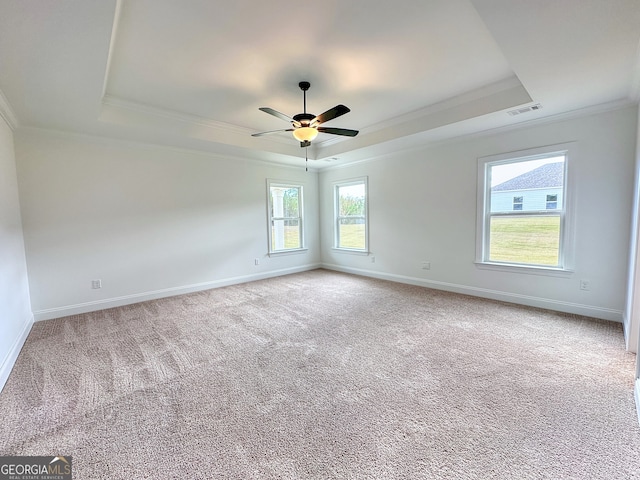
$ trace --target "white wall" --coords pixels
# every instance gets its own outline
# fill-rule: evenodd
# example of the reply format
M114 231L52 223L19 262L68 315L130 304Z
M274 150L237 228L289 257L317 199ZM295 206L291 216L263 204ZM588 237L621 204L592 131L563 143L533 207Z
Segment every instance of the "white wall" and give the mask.
M640 161L640 117L637 126L636 147L635 176L632 221L631 242L627 294L624 316L624 322L625 336L628 350L637 353L640 341L640 256L639 252L640 244ZM638 377L640 377L640 362L637 362ZM640 416L640 408L638 411Z
M636 146L635 173L631 241L628 282L627 289L627 299L624 318L624 327L627 349L632 352L637 353L640 348L640 236L640 108L637 125ZM639 422L640 422L640 356L637 355L634 391L635 404Z
M504 300L621 321L625 300L632 206L637 110L634 106L618 110L465 138L418 150L401 152L387 157L351 166L323 170L320 175L322 262L331 268ZM477 158L491 155L568 142L576 142L575 157L570 160L569 173L575 186L575 273L567 278L480 269L475 265ZM335 181L365 175L369 177L370 249L374 258L337 252L331 249L333 235L331 183ZM582 291L579 287L580 278L591 280L591 291ZM421 261L431 261L431 270L421 270Z
M27 262L29 270L32 304L36 320L51 318L164 296L245 281L317 267L319 256L317 172L305 172L303 163L298 167L282 167L235 158L221 158L199 153L33 130L22 130L16 136L16 150ZM267 178L304 184L307 252L301 254L267 257ZM93 279L102 279L102 289L91 289Z
M13 138L13 133L0 115L0 389L4 386L19 352L30 330L33 319L30 302L19 201Z
M310 268L322 263L331 268L622 321L625 300L633 190L637 108L625 109L460 139L350 166L325 170L318 174L294 168L156 147L24 129L15 138L25 243L33 310L38 320ZM511 151L576 141L576 156L569 168L575 181L576 219L575 273L567 278L489 271L475 267L477 158ZM266 178L305 184L307 253L268 258L267 253ZM331 249L333 235L331 182L365 175L369 176L370 246L377 262L366 256L338 253ZM579 290L579 279L590 279L591 291ZM103 289L91 290L92 279L102 279ZM421 261L431 261L431 270L421 270Z

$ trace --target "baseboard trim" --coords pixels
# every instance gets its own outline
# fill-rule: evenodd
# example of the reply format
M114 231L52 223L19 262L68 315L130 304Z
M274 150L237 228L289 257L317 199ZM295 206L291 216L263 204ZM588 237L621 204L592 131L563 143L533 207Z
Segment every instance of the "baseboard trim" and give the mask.
M323 264L321 268L397 282L415 285L474 296L535 307L598 318L623 323L623 312L619 310L561 301L476 287L437 281L369 270L342 266L333 264Z
M234 277L207 282L146 292L83 303L34 311L34 321L40 321L126 305L151 300L254 281L321 268L402 283L415 285L474 296L569 313L582 315L614 321L624 324L624 312L619 310L561 301L476 287L369 270L324 263L316 263L296 267Z
M133 294L77 304L40 310L34 312L35 321L41 321L100 310L151 300L206 290L244 283L322 268L318 263L248 275L239 276L195 284Z
M34 322L34 317L32 314L26 321L21 332L20 332L10 350L0 365L0 392L2 391L8 379L20 352L30 332Z

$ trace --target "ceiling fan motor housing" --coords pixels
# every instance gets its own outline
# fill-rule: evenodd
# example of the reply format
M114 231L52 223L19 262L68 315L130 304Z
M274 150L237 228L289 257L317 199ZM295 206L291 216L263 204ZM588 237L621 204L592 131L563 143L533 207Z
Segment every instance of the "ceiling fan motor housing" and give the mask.
M303 126L308 126L311 122L316 116L312 114L308 113L301 113L296 115L295 116L294 114L293 119L298 122Z
M324 123L348 113L350 109L341 103L319 115L307 113L306 108L306 92L310 87L310 82L305 81L301 81L298 86L303 92L303 103L304 111L292 117L288 116L269 107L260 107L259 110L291 123L293 128L251 134L254 136L259 136L281 132L293 132L293 136L300 141L300 146L304 148L311 145L311 141L315 139L319 133L325 133L352 137L357 135L358 131L349 129L318 126Z

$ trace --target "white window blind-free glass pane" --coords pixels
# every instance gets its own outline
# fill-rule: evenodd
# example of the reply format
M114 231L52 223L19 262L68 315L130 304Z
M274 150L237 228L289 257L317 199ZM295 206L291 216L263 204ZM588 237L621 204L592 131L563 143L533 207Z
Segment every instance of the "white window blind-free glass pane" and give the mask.
M337 244L338 248L342 248L364 250L366 249L366 188L364 183L341 186L337 188L338 211L337 228Z

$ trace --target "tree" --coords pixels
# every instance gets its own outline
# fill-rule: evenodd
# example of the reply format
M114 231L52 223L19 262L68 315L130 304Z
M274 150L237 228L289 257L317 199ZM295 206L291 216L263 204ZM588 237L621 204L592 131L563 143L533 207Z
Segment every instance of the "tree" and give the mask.
M364 215L365 211L364 206L364 197L356 197L348 195L344 196L340 196L339 213L340 216L360 216Z
M298 188L290 188L284 191L283 199L284 207L284 217L299 217L299 209Z

